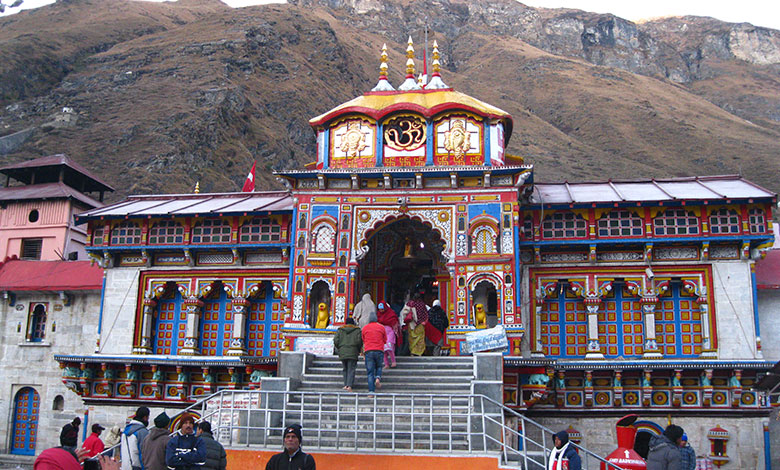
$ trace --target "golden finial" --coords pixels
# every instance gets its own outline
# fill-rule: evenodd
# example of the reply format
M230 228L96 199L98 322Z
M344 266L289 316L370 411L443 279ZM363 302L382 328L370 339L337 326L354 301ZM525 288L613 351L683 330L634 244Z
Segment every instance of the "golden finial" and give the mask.
M406 48L407 58L406 67L407 77L414 77L415 72L414 59L414 49L413 42L411 36L409 36L408 41L407 50Z
M433 74L438 74L440 71L440 63L439 58L440 58L437 41L435 40L434 39L433 46L433 55L432 53L433 60L432 62Z
M388 69L387 61L388 57L386 44L383 44L382 49L380 60L381 60L380 67L380 78L386 78Z
M200 190L199 185L199 181L197 181L195 186L194 191L195 194L199 194Z

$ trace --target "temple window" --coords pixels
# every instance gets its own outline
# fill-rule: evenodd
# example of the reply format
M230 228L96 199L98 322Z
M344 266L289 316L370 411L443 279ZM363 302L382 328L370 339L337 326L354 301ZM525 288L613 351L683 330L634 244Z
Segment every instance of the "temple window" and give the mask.
M156 222L149 231L149 245L170 244L179 244L183 243L184 233L184 229L182 225L172 220Z
M641 236L644 234L643 227L643 222L641 218L631 211L625 210L613 210L598 220L598 233L599 237L620 237Z
M496 231L489 225L483 224L476 227L473 232L472 239L472 253L479 254L492 254L496 253Z
M28 320L28 328L27 341L34 342L41 342L45 337L45 332L47 316L47 303L30 303L30 312Z
M141 244L141 229L136 223L127 221L119 224L114 227L111 232L111 236L110 245L126 245Z
M311 244L313 253L329 253L334 251L335 247L335 238L336 232L334 227L328 223L321 223L313 229L312 241Z
M214 296L204 301L201 320L199 325L201 342L201 354L205 356L222 356L229 348L232 335L233 317L232 305L220 283L214 290Z
M280 242L282 230L281 225L277 224L271 217L255 217L243 224L240 229L239 243L246 243L269 242Z
M749 210L749 229L751 234L764 233L766 232L766 219L765 214L763 209L755 208Z
M657 216L654 220L654 235L694 235L699 234L699 218L692 212L687 211L683 209L670 209Z
M185 338L186 324L186 310L182 308L182 299L180 294L177 289L171 289L158 303L158 311L155 319L154 334L152 341L154 354L169 355L176 355L179 349L183 347L183 343Z
M533 218L530 214L524 217L522 230L524 238L528 240L533 240L533 229L534 231L533 222Z
M93 246L102 246L105 242L105 235L106 231L104 226L100 226L95 228L92 232L92 237L91 242Z
M713 212L712 212L709 219L710 227L710 232L713 234L738 234L740 230L740 218L738 214L735 210L724 208Z
M660 302L655 311L655 317L656 339L662 354L667 358L696 358L702 353L702 336L701 313L695 302L696 297L687 295L679 282L672 282L666 296L660 297Z
M542 234L544 239L561 238L584 238L587 234L587 223L580 215L570 212L560 212L547 216L543 222L542 227Z
M587 343L587 313L582 299L570 291L565 283L561 283L557 298L546 300L543 304L541 312L541 342L545 356L553 358L559 357L564 358L585 358Z
M639 297L632 296L622 285L616 284L612 290L603 298L603 306L598 313L598 332L601 351L605 357L618 358L641 357L643 353L644 330L643 325L644 320Z
M224 219L207 219L197 223L192 230L192 244L198 244L230 243L231 229L229 222Z

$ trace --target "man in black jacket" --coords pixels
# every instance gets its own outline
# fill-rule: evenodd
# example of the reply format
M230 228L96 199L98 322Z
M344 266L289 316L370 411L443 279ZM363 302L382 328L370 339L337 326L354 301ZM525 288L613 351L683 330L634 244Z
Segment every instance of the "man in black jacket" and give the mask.
M301 425L293 424L286 427L283 432L284 451L271 457L266 466L266 470L316 470L316 466L314 458L310 455L305 453L301 450L302 434Z
M179 431L173 435L166 446L166 464L170 470L187 470L200 469L206 461L206 447L204 441L194 433L194 416L185 412L180 421L181 426Z
M215 440L213 436L210 422L206 421L201 421L198 425L198 430L197 434L204 442L206 449L206 463L201 467L205 470L226 470L227 459L226 458L226 452L221 444Z

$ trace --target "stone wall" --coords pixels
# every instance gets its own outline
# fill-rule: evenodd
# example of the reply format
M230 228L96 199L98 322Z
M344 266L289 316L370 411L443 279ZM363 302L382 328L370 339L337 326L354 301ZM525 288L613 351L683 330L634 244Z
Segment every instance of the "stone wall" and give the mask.
M106 285L104 298L103 325L101 335L101 354L132 354L133 338L135 327L135 318L138 301L138 285L141 268L112 268L106 270Z
M762 289L758 291L758 300L761 336L762 340L762 354L766 360L775 361L780 361L780 334L780 294L780 290L776 289Z
M713 279L713 287L715 299L715 313L717 321L718 347L718 358L727 360L734 359L756 359L755 325L754 320L752 289L753 289L749 264L743 261L724 261L712 263Z
M59 444L60 428L78 415L84 420L84 408L80 397L65 387L61 380L61 371L58 364L52 357L56 354L89 354L94 352L99 311L100 291L75 294L70 306L66 306L56 293L43 293L19 295L13 307L4 302L0 308L2 337L0 351L3 366L0 370L0 441L0 452L7 453L11 451L11 438L15 396L18 391L25 387L33 387L40 397L36 452ZM30 302L48 302L45 336L41 342L28 342L25 337ZM64 399L61 411L52 409L57 395Z
M729 431L731 436L727 444L727 454L732 460L719 468L723 470L750 469L765 470L764 459L764 445L763 422L770 418L738 417L673 417L673 423L683 427L688 436L690 444L696 452L697 456L704 456L710 452L710 442L707 438L707 432L712 428L719 426ZM555 431L565 430L571 425L582 433L581 445L587 449L604 457L617 448L615 424L619 418L600 418L596 417L570 418L552 418L532 417L539 423ZM649 418L640 416L640 420L652 421L664 428L668 425L667 417L653 417Z

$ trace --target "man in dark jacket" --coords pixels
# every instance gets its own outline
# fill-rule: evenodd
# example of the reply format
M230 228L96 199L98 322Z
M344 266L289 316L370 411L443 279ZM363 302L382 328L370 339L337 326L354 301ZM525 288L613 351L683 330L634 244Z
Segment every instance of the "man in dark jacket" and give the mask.
M334 338L334 343L335 351L343 365L344 386L343 389L351 392L354 380L358 357L362 347L362 341L361 330L357 327L353 318L350 317L346 319L346 324L339 328Z
M177 470L188 470L199 469L204 465L206 457L206 447L204 441L194 433L194 416L185 412L180 421L180 428L178 432L171 437L166 447L166 464L170 469Z
M555 446L551 451L550 457L548 463L548 469L553 470L563 470L563 461L568 460L568 470L581 470L581 459L574 447L570 445L568 431L561 431L553 435L553 441Z
M681 470L681 458L680 445L684 431L680 426L674 425L669 425L665 430L663 435L655 435L651 437L649 444L649 452L646 460L647 464L647 470Z
M151 430L143 442L141 451L144 470L168 470L165 461L167 444L170 439L170 432L168 427L170 423L170 419L164 411L154 418L154 426Z
M61 430L60 439L62 446L74 451L77 446L79 427L81 423L80 417L75 417L72 422L65 425L63 427Z
M696 470L696 454L692 447L689 445L688 440L687 434L684 433L682 437L680 450L681 452L681 470Z
M198 431L197 435L202 439L206 447L206 461L202 468L209 470L226 470L227 461L226 456L226 452L221 444L213 438L210 422L206 421L201 421L198 425Z
M283 439L284 451L271 457L266 466L266 470L316 470L316 464L314 458L310 455L305 453L301 450L302 434L301 425L293 424L286 427L283 431Z

